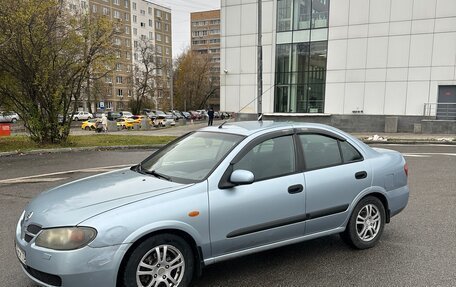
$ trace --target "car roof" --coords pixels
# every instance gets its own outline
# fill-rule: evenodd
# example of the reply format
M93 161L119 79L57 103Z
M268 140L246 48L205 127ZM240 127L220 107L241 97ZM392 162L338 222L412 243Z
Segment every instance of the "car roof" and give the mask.
M328 130L336 133L340 133L341 131L337 129L327 125L319 124L315 123L297 122L289 122L261 121L263 122L255 121L244 121L234 122L226 121L225 123L218 126L205 127L199 130L202 131L220 132L237 134L247 136L263 131L274 130L298 128L307 129L317 129Z

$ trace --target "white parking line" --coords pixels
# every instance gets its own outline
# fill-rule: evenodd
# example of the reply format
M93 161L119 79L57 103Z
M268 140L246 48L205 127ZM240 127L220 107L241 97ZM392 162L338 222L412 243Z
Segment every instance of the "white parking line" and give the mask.
M0 180L0 184L21 183L31 182L30 180L35 180L32 182L56 181L65 178L54 178L49 178L49 177L68 174L75 173L86 173L103 172L112 170L112 169L132 166L134 164L126 164L122 165L119 165L99 167L73 170L50 173L28 176L15 178ZM48 178L45 180L38 180L38 178Z
M422 158L430 157L434 155L451 156L456 156L456 153L403 153L404 156L409 157L424 157Z

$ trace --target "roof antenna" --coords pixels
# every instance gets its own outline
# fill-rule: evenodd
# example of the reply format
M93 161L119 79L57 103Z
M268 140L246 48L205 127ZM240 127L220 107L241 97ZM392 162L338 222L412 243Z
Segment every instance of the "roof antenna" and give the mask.
M223 126L223 125L227 123L227 121L225 121L219 126L218 127L220 130Z

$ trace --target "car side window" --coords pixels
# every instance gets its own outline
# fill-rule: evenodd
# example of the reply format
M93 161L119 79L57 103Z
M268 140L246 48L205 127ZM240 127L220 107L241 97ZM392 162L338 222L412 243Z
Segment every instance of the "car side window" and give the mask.
M340 142L340 146L344 162L344 163L348 163L362 160L363 158L361 154L350 144L348 142L344 141L345 142Z
M339 148L338 141L333 138L321 135L315 134L301 134L299 136L303 151L304 155L305 166L307 170L311 170L335 165L342 164L342 160L341 155Z
M250 150L241 160L234 164L233 169L234 171L239 169L251 171L255 177L255 181L277 177L292 173L296 170L295 152L293 138L290 134L290 136L284 136L271 139L261 142Z

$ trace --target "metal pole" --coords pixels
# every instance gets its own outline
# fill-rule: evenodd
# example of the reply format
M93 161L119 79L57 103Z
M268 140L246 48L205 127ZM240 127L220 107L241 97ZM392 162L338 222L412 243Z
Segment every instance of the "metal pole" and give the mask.
M171 79L170 77L170 85L171 83L170 90L170 94L171 106L171 110L175 111L174 110L173 93L173 64L171 59L171 64L170 75Z
M262 0L258 0L258 48L257 71L257 105L258 121L262 121L263 114L262 111L262 97L263 91L262 68Z

